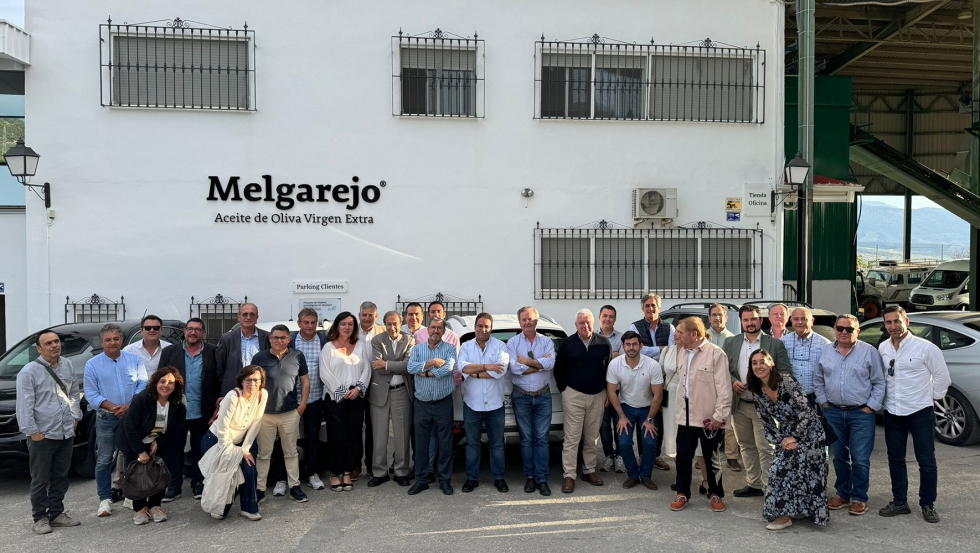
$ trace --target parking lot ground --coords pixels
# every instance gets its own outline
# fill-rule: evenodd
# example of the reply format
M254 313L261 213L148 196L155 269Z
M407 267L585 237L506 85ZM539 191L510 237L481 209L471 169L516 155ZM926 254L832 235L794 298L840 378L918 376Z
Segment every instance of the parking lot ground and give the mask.
M132 524L131 512L117 504L112 517L97 518L94 480L73 478L66 502L69 512L84 523L78 528L58 529L46 536L33 536L30 526L29 479L22 470L0 469L0 551L15 553L63 551L163 551L183 553L202 551L282 552L299 551L452 551L456 553L499 551L571 552L576 551L856 551L861 553L909 551L980 551L980 478L980 446L960 448L937 444L940 475L938 510L943 520L938 524L926 524L915 506L919 476L909 444L912 515L882 519L876 511L890 500L890 488L882 429L879 425L872 464L869 512L861 518L833 511L828 528L819 528L804 520L781 532L767 532L761 515L762 498L735 499L730 492L744 485L743 473L724 472L727 511L712 513L704 496L695 498L683 512L671 512L668 506L675 495L668 488L676 473L653 471L661 490L622 489L626 474L600 473L606 484L598 488L578 479L575 494L560 493L561 466L552 447L551 497L523 493L519 448L507 446L507 478L511 492L502 495L493 488L485 454L480 487L466 495L459 490L465 478L461 452L456 456L453 497L444 496L436 485L413 498L393 482L369 489L363 477L352 492L310 491L310 501L300 505L286 498L270 498L261 505L262 521L252 523L235 515L224 521L213 521L190 496L187 483L181 498L164 506L170 521L137 527Z

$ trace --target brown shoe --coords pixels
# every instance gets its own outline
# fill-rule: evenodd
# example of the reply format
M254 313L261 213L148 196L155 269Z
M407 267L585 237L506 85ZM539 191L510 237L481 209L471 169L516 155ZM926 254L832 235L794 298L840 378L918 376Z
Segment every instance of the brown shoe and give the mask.
M838 510L851 504L851 500L845 500L837 495L835 495L828 500L828 508L832 510Z
M857 501L851 500L850 505L848 512L851 515L859 516L864 514L868 511L868 506L866 502Z
M716 495L712 495L710 499L711 508L715 512L721 512L725 511L725 505L720 497Z
M626 479L622 485L624 489L630 489L634 487L639 483L637 479L630 477Z
M671 503L670 508L673 511L679 511L685 508L685 507L689 501L687 497L682 494L678 494L675 500Z
M599 477L597 473L593 472L594 473L583 474L582 479L592 485L597 486L601 486L604 484L603 480Z
M354 481L360 480L359 479L361 475L362 469L363 468L359 467L358 468L351 472L351 480Z
M655 461L655 468L664 471L670 471L670 466L663 458L659 457Z
M647 489L652 490L657 490L658 488L657 484L651 479L653 478L642 478L641 481L642 483Z
M561 489L562 493L570 493L574 492L575 486L575 481L573 478L565 477Z

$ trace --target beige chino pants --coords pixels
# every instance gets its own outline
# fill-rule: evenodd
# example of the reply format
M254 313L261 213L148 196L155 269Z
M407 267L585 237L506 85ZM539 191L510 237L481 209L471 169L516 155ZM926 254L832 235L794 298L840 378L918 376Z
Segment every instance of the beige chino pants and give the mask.
M594 394L584 394L569 387L561 394L564 414L564 438L562 456L563 473L565 478L576 478L577 470L577 455L580 442L583 448L583 475L595 472L599 453L601 449L599 443L599 431L604 410L605 392Z

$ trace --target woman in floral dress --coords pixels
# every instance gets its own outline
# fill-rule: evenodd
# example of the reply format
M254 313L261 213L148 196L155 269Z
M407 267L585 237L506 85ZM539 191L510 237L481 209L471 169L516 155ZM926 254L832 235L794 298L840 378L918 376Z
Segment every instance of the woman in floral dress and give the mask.
M776 447L769 473L763 515L769 523L767 530L780 530L792 526L792 518L809 518L818 525L825 526L829 519L826 490L828 471L828 463L825 453L825 434L817 412L810 407L800 384L794 378L781 376L775 369L775 363L770 353L761 349L754 352L750 358L751 369L747 381L747 388L755 394L755 406L763 424L767 441Z

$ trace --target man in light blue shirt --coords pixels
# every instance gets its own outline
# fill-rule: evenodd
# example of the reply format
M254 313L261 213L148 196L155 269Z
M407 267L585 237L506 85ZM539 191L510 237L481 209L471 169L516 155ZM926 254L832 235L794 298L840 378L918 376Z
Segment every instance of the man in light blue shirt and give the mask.
M456 347L441 340L446 329L443 318L435 317L430 320L428 328L428 341L416 344L412 351L407 369L409 374L415 377L414 425L417 443L422 445L415 450L415 461L416 483L408 491L408 495L414 495L429 488L427 473L431 463L429 450L427 446L434 432L437 440L437 456L436 471L440 487L445 495L453 495L453 489L450 482L452 471L452 438L453 410L452 393L455 388L453 375L457 357Z
M122 351L123 336L120 327L112 323L108 323L99 331L103 352L86 363L84 374L84 390L91 409L96 410L96 439L98 450L95 471L97 490L100 501L97 516L111 516L112 474L114 446L114 431L121 417L125 414L134 395L142 391L146 387L148 376L144 365L138 354Z
M824 348L830 345L830 341L812 331L814 319L810 310L805 307L800 307L793 310L791 317L791 322L794 332L783 335L781 339L785 345L791 361L793 375L800 384L812 407L816 408L816 397L814 391L814 373Z
M493 320L489 313L481 313L476 316L474 327L475 339L464 343L461 347L459 364L464 380L461 387L464 401L464 424L466 435L466 468L467 478L462 488L463 493L468 493L479 486L478 478L480 467L481 441L484 425L487 433L491 468L495 488L502 493L509 491L504 475L504 408L505 376L509 363L509 356L505 342L491 336Z

